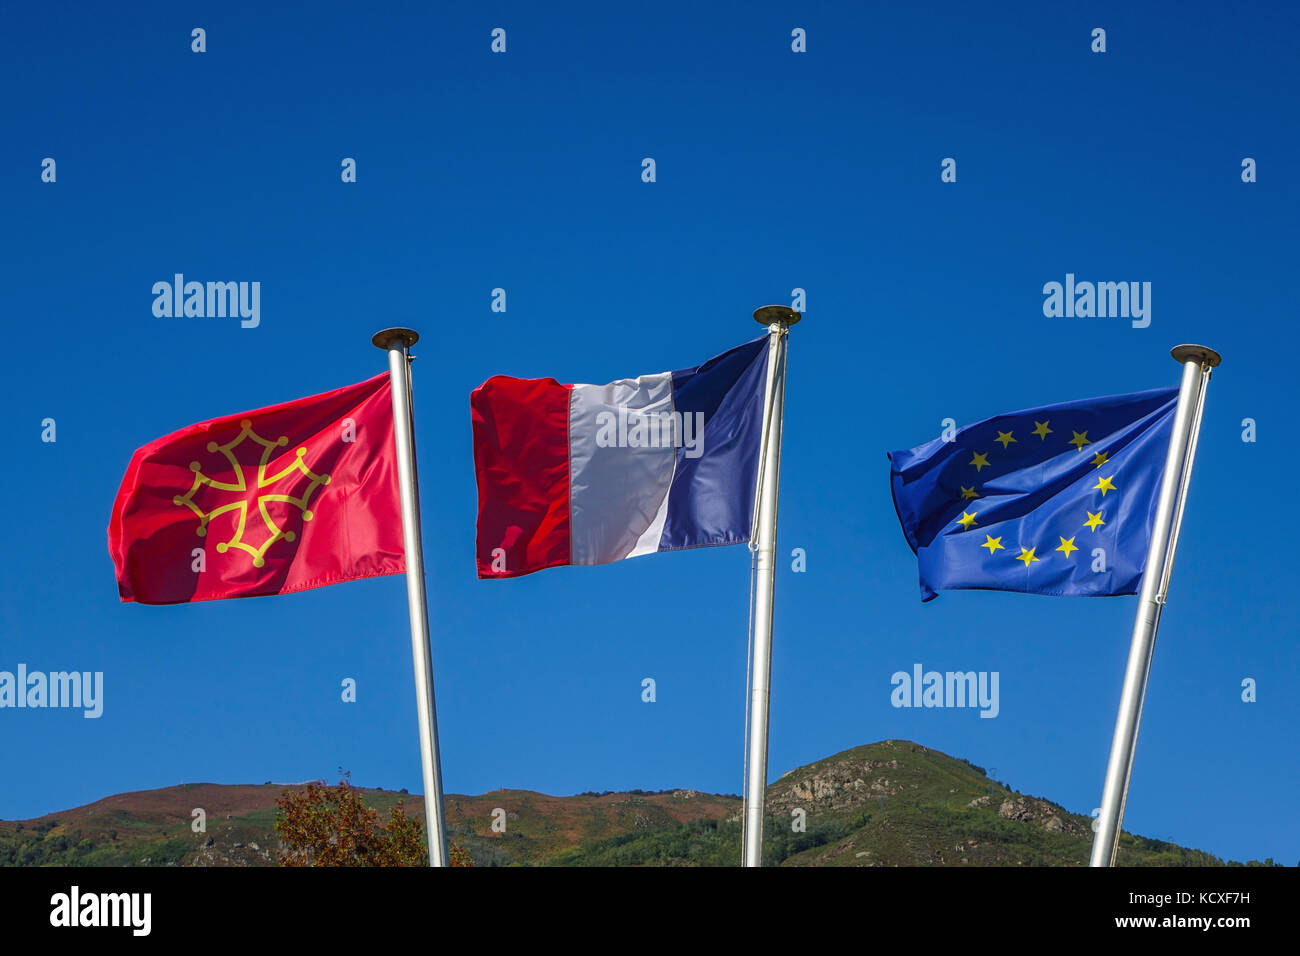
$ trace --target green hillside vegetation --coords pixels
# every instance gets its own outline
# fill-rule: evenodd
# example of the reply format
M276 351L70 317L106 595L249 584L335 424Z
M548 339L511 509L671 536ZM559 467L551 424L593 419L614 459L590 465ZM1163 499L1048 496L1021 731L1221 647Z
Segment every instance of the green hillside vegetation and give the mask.
M768 866L1086 866L1092 840L1091 820L1045 800L1020 793L987 776L983 768L909 741L890 740L848 750L789 772L768 788L764 856ZM502 790L474 796L448 795L446 811L449 836L463 844L478 866L537 865L574 866L739 866L741 799L686 790L588 793L563 798L521 790ZM0 866L268 866L276 863L275 804L286 785L190 785L118 795L87 806L28 821L0 823ZM1128 866L1234 866L1202 851L1125 833L1117 863ZM384 817L401 800L410 816L423 820L422 798L388 790L362 790L365 801ZM191 830L193 807L207 810L205 833Z
M1070 813L1050 802L1023 795L988 777L984 769L908 741L887 741L846 751L789 773L768 788L763 862L769 866L963 865L1082 866L1088 863L1092 834L1090 818ZM704 821L661 831L625 835L560 852L546 862L552 865L585 866L636 865L737 866L740 861L740 823L732 821ZM1224 866L1224 861L1204 852L1124 834L1118 860L1121 866ZM796 828L797 811L802 811L802 828Z

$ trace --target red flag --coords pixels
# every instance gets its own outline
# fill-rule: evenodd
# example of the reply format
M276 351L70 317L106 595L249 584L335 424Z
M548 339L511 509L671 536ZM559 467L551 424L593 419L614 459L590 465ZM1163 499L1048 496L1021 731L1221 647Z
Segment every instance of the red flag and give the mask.
M135 451L117 495L108 532L109 551L114 561L122 602L164 604L288 593L370 576L404 573L405 567L389 374L385 372L361 383L274 406L194 424L150 443Z

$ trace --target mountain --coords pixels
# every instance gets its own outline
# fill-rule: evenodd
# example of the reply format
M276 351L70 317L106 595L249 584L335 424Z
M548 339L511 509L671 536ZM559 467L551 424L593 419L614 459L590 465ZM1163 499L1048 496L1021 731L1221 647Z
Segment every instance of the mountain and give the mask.
M983 768L909 741L889 740L848 750L788 772L767 788L766 864L788 866L953 865L1040 866L1086 865L1092 838L1091 820L1045 800L1019 793L988 777ZM446 817L451 838L461 840L478 865L738 865L740 849L740 797L687 790L608 792L556 797L525 790L499 790L476 796L447 795ZM253 785L191 784L115 795L78 808L23 821L0 821L0 865L274 866L276 799L293 785ZM1121 841L1119 865L1224 865L1224 861L1203 852L1125 833ZM408 814L423 820L423 798L383 789L363 789L364 799L384 817L401 800ZM205 813L205 833L192 830L196 807ZM501 819L504 810L505 833L493 832L493 821Z

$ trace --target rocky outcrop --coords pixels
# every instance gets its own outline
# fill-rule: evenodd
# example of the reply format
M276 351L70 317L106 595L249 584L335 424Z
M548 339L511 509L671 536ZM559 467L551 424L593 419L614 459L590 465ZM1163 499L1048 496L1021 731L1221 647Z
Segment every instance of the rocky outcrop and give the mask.
M786 774L768 797L768 813L787 815L792 809L801 808L808 812L849 809L870 798L893 796L908 786L898 778L900 766L897 759L885 760L846 760L818 766L812 774L802 773Z
M1088 828L1071 819L1060 807L1043 800L1017 794L1003 800L998 809L999 815L1006 819L1037 825L1048 831L1078 834L1087 832ZM984 802L989 798L978 798ZM972 801L973 807L979 801Z

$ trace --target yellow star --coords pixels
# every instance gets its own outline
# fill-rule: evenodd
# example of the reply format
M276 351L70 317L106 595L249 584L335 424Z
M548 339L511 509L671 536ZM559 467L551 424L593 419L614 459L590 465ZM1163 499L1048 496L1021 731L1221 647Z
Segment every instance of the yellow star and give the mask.
M957 520L957 523L961 525L964 529L969 530L972 526L976 524L976 514L967 513L963 511L961 518Z
M1080 452L1082 450L1083 445L1092 443L1087 437L1087 433L1086 429L1083 433L1073 432L1074 438L1068 443L1075 445Z
M1001 543L1002 537L994 538L990 535L986 534L986 542L980 545L989 549L991 555L997 551L995 550L1003 549L1003 545Z
M1118 490L1111 482L1114 476L1099 478L1098 484L1094 486L1092 490L1101 490L1103 498L1108 490Z
M1092 463L1095 467L1100 468L1102 464L1106 463L1109 459L1107 454L1099 451L1100 452L1095 453Z
M1090 529L1094 534L1098 527L1105 524L1101 517L1104 512L1099 512L1095 514L1087 511L1088 519L1084 525Z
M1072 551L1079 550L1074 544L1074 536L1069 539L1060 536L1061 544L1055 550L1064 552L1065 557L1069 558Z
M1022 546L1021 551L1022 553L1015 558L1023 562L1027 568L1029 563L1041 560L1034 556L1035 548L1025 549Z
M1048 427L1050 420L1049 421L1039 422L1035 421L1035 427L1033 433L1045 441L1046 435L1051 433L1054 431Z
M999 431L998 436L995 440L1003 445L1004 450L1008 447L1010 443L1016 443L1017 441L1013 436L1012 432L1003 432Z
M977 473L982 470L982 467L988 466L987 453L974 453L973 460L968 464L975 466L977 470Z
M971 488L966 488L965 486L961 486L962 498L963 500L974 499L981 497L975 492L973 485Z

